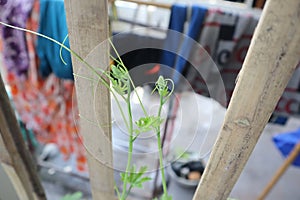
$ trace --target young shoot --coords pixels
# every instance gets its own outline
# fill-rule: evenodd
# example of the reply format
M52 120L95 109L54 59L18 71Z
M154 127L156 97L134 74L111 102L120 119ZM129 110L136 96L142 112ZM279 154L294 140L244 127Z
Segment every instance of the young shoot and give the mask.
M36 32L22 28L13 26L2 22L0 24L12 28L30 33L47 39L55 43L61 47L58 54L62 60L62 62L66 64L62 56L62 49L68 51L71 55L77 59L99 79L95 80L94 78L86 77L76 74L73 75L93 81L99 81L109 90L116 101L119 110L126 125L129 137L128 146L128 154L125 172L120 174L123 184L122 191L119 191L118 187L114 186L119 200L126 200L133 187L141 188L144 182L151 180L149 177L145 176L147 170L147 166L143 166L138 169L132 162L133 144L137 137L142 134L149 131L155 131L157 138L157 143L159 154L160 171L161 171L163 190L163 194L160 200L171 200L172 198L167 191L166 182L163 164L163 156L161 144L161 137L160 130L164 120L161 117L161 111L163 106L167 101L171 95L174 89L174 82L170 79L164 79L162 75L158 79L155 85L155 89L151 92L158 91L160 101L158 112L156 116L149 116L138 94L128 71L120 57L112 42L108 40L117 57L115 59L111 54L110 56L113 60L115 64L112 64L109 71L105 71L94 68L75 52L66 46L64 44L68 36L61 42L57 41L52 38ZM144 116L134 122L133 117L130 95L134 91L138 98L139 102L144 114ZM116 95L120 95L126 103L127 112L124 111ZM91 151L85 146L84 146L89 153Z

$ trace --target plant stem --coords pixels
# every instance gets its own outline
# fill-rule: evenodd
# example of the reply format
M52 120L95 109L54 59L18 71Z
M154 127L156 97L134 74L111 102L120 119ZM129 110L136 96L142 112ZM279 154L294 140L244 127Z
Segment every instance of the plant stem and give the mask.
M128 90L128 95L126 100L128 112L128 114L129 120L128 118L129 124L129 128L128 133L129 131L129 147L128 151L127 164L125 172L125 174L123 182L123 188L121 198L121 200L125 200L127 196L130 191L131 188L131 186L127 192L128 173L130 173L131 162L132 160L133 142L133 121L131 108L130 99L130 95L131 91L130 86Z
M159 154L159 158L160 168L162 178L163 192L166 196L167 194L167 188L165 174L163 163L163 154L161 142L161 136L160 127L158 127L157 132L157 142ZM164 101L163 100L163 96L160 95L160 106L158 112L158 117L162 116L161 115L161 112Z

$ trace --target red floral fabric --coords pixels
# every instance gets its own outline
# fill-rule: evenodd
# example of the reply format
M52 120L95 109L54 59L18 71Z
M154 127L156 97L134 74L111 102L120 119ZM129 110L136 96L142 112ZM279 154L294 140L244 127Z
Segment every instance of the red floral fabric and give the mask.
M17 112L21 121L25 123L27 128L33 130L38 141L42 143L48 143L52 142L57 144L65 159L68 159L73 152L76 156L77 162L77 169L80 171L86 171L86 159L84 153L85 152L79 135L78 124L75 123L78 121L78 111L74 87L74 82L70 80L63 80L58 78L53 74L44 79L41 78L38 73L38 62L36 50L36 44L37 38L34 34L26 33L26 37L28 53L30 60L28 72L24 75L21 76L9 71L6 78L11 90L12 98ZM39 1L35 0L34 3L31 14L28 19L26 28L34 31L38 31L39 21Z

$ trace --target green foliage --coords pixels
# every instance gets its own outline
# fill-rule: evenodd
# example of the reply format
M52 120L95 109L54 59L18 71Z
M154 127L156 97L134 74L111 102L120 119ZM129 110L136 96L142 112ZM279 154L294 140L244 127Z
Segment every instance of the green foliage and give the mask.
M130 79L128 71L123 67L119 64L117 66L113 65L111 65L111 70L109 76L109 78L111 81L112 88L120 95L123 96L128 93L130 86Z
M82 192L76 192L72 194L68 194L64 196L61 200L80 200L81 199L83 195Z
M160 96L163 96L164 97L168 95L168 82L162 77L164 76L159 76L159 77L155 85L156 86L155 89L159 92Z
M172 200L172 197L165 193L164 195L163 193L163 197L162 195L161 200Z
M165 193L165 194L162 195L160 199L161 200L172 200L172 197ZM155 200L160 200L158 198L154 198L156 199L152 199Z
M64 45L65 42L68 37L67 35L62 43L52 38L36 32L0 22L2 25L19 30L31 33L49 40L55 43L61 47L59 56L64 64L66 64L62 56L62 49L64 49L71 53L74 57L84 64L88 69L98 77L103 85L106 86L116 100L130 137L129 144L129 148L127 165L125 173L121 173L121 178L123 182L123 190L121 195L116 187L115 187L119 199L125 200L133 186L141 188L143 183L150 180L150 177L143 176L146 171L147 167L141 167L137 173L136 168L131 162L132 159L133 143L137 136L142 133L152 130L156 131L159 154L160 168L162 175L162 180L164 191L164 193L161 199L164 200L171 200L172 198L167 194L166 185L166 181L164 175L163 163L160 133L160 127L163 121L160 116L162 107L166 102L172 93L174 88L174 84L172 80L163 78L162 76L159 77L155 85L155 89L153 91L157 90L160 96L160 104L157 116L149 116L146 111L136 91L128 71L124 65L119 55L111 41L109 41L118 58L117 60L113 56L109 56L117 63L117 66L112 64L109 72L96 69L90 65L79 55ZM138 129L134 130L133 125L132 112L130 102L130 98L131 86L133 86L133 90L137 95L142 109L143 109L145 116L136 121L135 123ZM116 93L122 96L122 98L126 100L128 115L126 119L126 117L116 95ZM78 200L83 197L81 192L75 192L77 193L67 195L61 200ZM74 74L75 75L82 78L88 79L90 78ZM111 83L111 88L109 83L105 78L109 79ZM131 185L127 190L127 183ZM167 86L171 83L170 88Z
M151 178L146 176L143 176L147 169L147 167L145 166L141 167L139 171L137 173L136 168L136 167L137 166L133 165L130 170L129 172L124 172L120 174L123 182L125 181L125 173L128 173L127 180L127 181L131 186L129 187L133 187L142 188L142 184L147 181L151 180Z
M113 65L111 65L111 72L114 78L115 78L120 81L125 82L126 80L126 83L129 79L129 75L127 69L123 66L119 64L117 66Z
M166 181L164 173L162 151L161 146L160 127L163 121L161 118L161 110L164 103L166 102L173 91L174 85L172 80L168 79L164 79L163 76L160 76L157 81L155 85L155 89L153 91L157 90L159 94L160 98L160 103L158 112L156 116L149 116L145 110L142 102L140 100L140 106L143 108L145 116L135 121L137 128L133 130L132 117L132 112L130 104L130 98L124 98L127 104L129 114L127 119L129 124L128 129L130 139L129 140L129 148L127 166L125 172L120 174L121 178L123 182L123 190L121 195L118 195L120 200L125 200L133 187L137 187L141 188L143 183L150 180L149 176L148 178L143 176L146 170L146 167L142 167L136 174L136 169L134 165L131 165L132 149L133 143L138 136L142 133L147 132L152 130L156 132L158 145L160 167L162 178L164 192L162 196L163 200L171 200L172 198L168 194L166 185ZM124 85L130 87L129 81L131 81L128 71L125 68L122 62L116 61L121 66L120 70L117 66L112 66L112 77L111 77L113 87L117 87L117 90L115 89L120 94L124 95L125 89ZM169 81L173 87L169 91L168 85ZM127 190L127 183L131 185ZM134 137L133 133L137 134ZM116 80L112 80L114 77Z
M163 76L159 76L159 77L156 83L155 82L155 87L153 91L153 92L157 90L159 94L162 98L168 98L172 93L174 88L174 84L172 80L170 79L164 79L164 77ZM170 91L168 85L169 81L171 84L171 89Z
M137 135L143 132L147 132L153 130L157 130L155 129L159 128L163 121L160 117L156 116L149 116L145 117L142 117L134 123L137 125L138 129L135 130L135 131Z

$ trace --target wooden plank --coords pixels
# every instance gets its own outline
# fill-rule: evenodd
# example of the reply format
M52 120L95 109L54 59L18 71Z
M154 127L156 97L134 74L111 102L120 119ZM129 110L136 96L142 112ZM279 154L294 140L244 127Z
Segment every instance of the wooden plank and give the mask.
M2 79L0 75L0 125L1 143L5 145L5 151L3 148L3 152L0 153L0 158L1 162L6 162L7 164L11 164L15 172L22 183L27 196L30 199L46 199L44 191L40 181L36 172L36 167L33 163L33 160L24 142L18 122L16 118L15 113L10 104L10 102ZM14 180L16 178L10 177ZM0 150L2 151L3 146Z
M111 130L110 123L111 125L110 97L109 92L103 85L75 76L76 93L79 110L79 112L82 117L80 120L80 135L82 136L87 152L87 156L90 179L92 191L93 199L101 200L114 199L113 182L112 157ZM107 43L103 43L99 48L94 49L99 44L103 41L108 39L108 13L107 0L91 0L87 1L77 0L65 0L65 4L71 49L84 58L89 55L88 63L94 67L98 67L104 70L108 67L108 58L109 47ZM72 55L73 72L82 76L96 79L96 76L78 60ZM89 54L93 50L93 54Z
M196 200L222 200L227 198L231 191L245 165L259 138L286 86L299 60L300 50L300 0L294 0L285 1L277 0L269 0L265 7L260 21L253 37L248 53L241 71L229 106L222 127L203 176L200 182L193 199Z
M13 164L12 160L7 150L4 142L3 141L1 135L0 137L0 160L1 162L12 166Z

